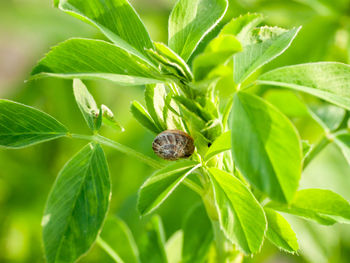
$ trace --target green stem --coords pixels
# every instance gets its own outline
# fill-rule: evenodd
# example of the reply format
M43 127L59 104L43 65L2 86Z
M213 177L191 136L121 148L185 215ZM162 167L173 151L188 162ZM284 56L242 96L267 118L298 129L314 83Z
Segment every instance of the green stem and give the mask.
M204 192L202 188L197 184L195 183L191 180L187 178L186 177L183 181L183 184L201 196L205 193Z
M100 237L98 237L96 241L96 244L98 244L113 260L118 263L124 263L124 262L114 250Z
M213 228L214 232L214 234L216 249L217 262L220 263L225 263L226 261L226 250L225 248L226 238L224 235L224 234L220 228L220 225L218 221L212 221Z
M316 156L331 142L332 142L332 137L329 135L325 135L317 144L310 152L304 160L304 170Z
M117 150L123 153L133 157L156 169L160 169L164 167L160 162L137 151L131 148L114 141L100 135L88 135L74 134L70 134L70 137L80 139L98 142L99 143L108 146Z

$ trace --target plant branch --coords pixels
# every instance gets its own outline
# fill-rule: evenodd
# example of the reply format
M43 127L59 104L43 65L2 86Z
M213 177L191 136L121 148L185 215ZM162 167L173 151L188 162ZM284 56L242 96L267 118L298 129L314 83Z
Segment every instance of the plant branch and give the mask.
M96 241L96 244L98 244L113 260L118 263L124 263L124 262L114 250L99 236Z
M98 142L99 143L103 145L108 146L117 150L123 153L133 157L156 169L160 169L164 167L164 165L158 161L131 148L107 138L100 135L88 135L74 134L70 134L70 137L80 139Z
M332 136L326 134L316 145L316 146L312 148L310 152L306 157L304 160L304 166L303 164L304 170L316 156L331 142L332 142Z
M189 188L201 196L205 193L204 192L202 188L197 184L191 180L187 178L185 178L182 183Z

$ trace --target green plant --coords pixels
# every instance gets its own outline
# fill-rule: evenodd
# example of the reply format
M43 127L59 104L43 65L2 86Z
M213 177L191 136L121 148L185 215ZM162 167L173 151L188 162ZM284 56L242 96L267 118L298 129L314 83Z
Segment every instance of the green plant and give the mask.
M283 212L309 219L324 225L350 222L350 205L346 200L329 190L315 189L297 190L302 171L327 144L336 143L350 164L349 110L350 106L350 66L332 61L283 67L259 75L260 68L281 54L289 47L300 28L288 30L276 27L258 26L264 20L260 14L249 14L233 19L227 24L220 23L228 7L227 0L180 0L175 6L170 16L168 45L152 42L141 20L126 0L56 0L54 4L64 11L97 27L110 40L70 39L52 49L33 70L32 79L48 76L73 79L74 96L92 135L73 134L58 121L42 112L27 106L7 100L0 100L0 145L6 148L19 148L62 137L88 140L88 144L66 164L59 174L48 199L43 218L43 241L47 262L74 262L88 251L95 241L117 262L229 262L242 260L243 256L258 253L266 237L281 250L293 253L299 249L296 237L288 222L277 212ZM108 165L101 145L109 146L149 165L157 170L140 188L138 206L141 216L154 212L181 183L202 197L203 205L195 205L184 224L183 229L167 242L167 248L160 218L153 217L142 241L142 245L138 249L126 225L118 219L105 220L111 195ZM80 79L95 79L110 80L124 86L145 85L145 108L137 100L132 103L131 110L135 118L150 131L157 134L167 129L184 130L193 137L196 149L190 159L170 163L145 155L100 135L99 130L103 124L120 131L121 127L107 107L98 105ZM292 121L286 117L295 106L285 107L293 101L300 103L299 108L320 124L324 131L324 137L315 146L302 141ZM264 91L276 86L310 94L336 106L320 103L313 107L303 102L293 93L282 93L270 100L274 105L259 97ZM181 258L171 250L182 246Z

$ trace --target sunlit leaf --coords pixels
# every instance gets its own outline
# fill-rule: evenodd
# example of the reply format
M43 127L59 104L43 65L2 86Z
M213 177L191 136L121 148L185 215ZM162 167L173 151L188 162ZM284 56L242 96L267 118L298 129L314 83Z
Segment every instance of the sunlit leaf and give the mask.
M138 57L110 43L101 40L83 39L70 39L53 48L38 64L32 72L32 79L48 76L71 79L73 78L86 79L100 79L114 81L121 85L138 85L156 83L162 82L162 78L158 70L154 67L146 63Z
M252 13L253 14L247 13L249 14L242 15L238 17L233 19L228 23L224 26L220 33L221 34L231 34L235 36L241 43L244 47L250 44L251 44L251 38L250 38L252 30L260 23L262 22L263 18L264 17L260 14Z
M284 52L291 44L293 40L296 36L300 28L295 28L287 31L276 28L262 27L256 33L256 43L246 46L243 51L234 55L234 80L237 84L241 83L249 77L253 73L267 63L271 61Z
M259 77L258 84L278 86L281 87L289 88L307 93L349 110L350 108L350 91L349 87L350 77L350 65L348 65L336 62L319 62L317 63L312 63L296 65L278 68L266 73Z
M207 160L220 153L231 149L231 131L227 131L219 136L213 143L209 148L206 154L204 159Z
M273 210L268 208L264 208L268 223L268 229L266 233L266 237L276 246L281 249L286 251L292 253L296 252L299 248L299 247L296 235L287 220L282 216Z
M266 206L276 210L292 214L316 221L320 224L329 225L336 223L334 222L345 223L350 223L350 206L349 202L339 195L329 190L317 189L305 189L297 192L294 198L289 205L282 204L275 202L271 202Z
M245 185L234 176L216 168L209 168L211 178L220 225L229 240L230 240L235 244L246 254L251 254L259 252L263 242L265 231L267 227L266 219L263 209L253 195Z
M66 164L60 172L52 189L49 195L42 222L43 230L43 240L46 258L48 263L61 262L69 263L74 262L81 256L87 252L96 239L101 228L107 212L111 195L111 187L107 163L102 148L97 144L91 143L86 146Z
M182 57L186 62L188 60L200 42L215 26L222 18L226 11L228 4L226 0L179 0L176 4L170 16L169 23L169 40L168 38L169 47Z
M100 235L103 240L108 244L119 257L123 262L128 263L126 262L135 263L140 263L139 254L137 246L130 230L126 224L120 219L115 217L112 217L107 219L103 226L103 230Z
M162 129L157 126L156 125L149 114L139 102L135 101L133 101L131 105L131 112L136 120L146 128L153 132L157 134L163 131L162 130Z
M331 105L321 105L323 106L310 107L309 113L320 125L327 132L336 130L339 127L343 120L345 116L346 112L344 109Z
M136 55L139 53L146 55L145 49L152 48L153 45L149 35L144 25L133 8L127 0L61 0L59 7L64 11L84 21L92 24L98 28L108 38L118 46ZM132 49L135 49L139 52L136 52Z
M42 142L47 141L61 137L66 136L68 131L61 123L49 115L31 107L22 104L7 100L1 99L0 102L0 147L13 148L20 148L36 144Z
M291 200L298 187L301 174L302 160L302 149L300 139L296 129L290 121L274 107L258 97L244 92L240 92L235 94L232 118L232 145L233 157L237 167L248 181L263 192L269 195L270 198L281 202L287 202Z
M182 260L183 263L200 263L205 262L206 257L209 251L209 248L212 242L213 238L212 224L209 219L206 211L203 205L197 205L190 211L187 217L184 222L182 229L183 229L183 237Z
M140 189L138 203L138 208L139 212L143 215L150 213L162 204L166 199L179 185L182 181L198 167L197 163L189 160L184 160L186 161L181 161L171 164L166 167L162 169L157 171L147 179Z
M98 114L99 114L99 110L95 101L92 95L91 95L82 81L78 79L74 79L73 84L73 90L76 101L81 112L86 122L91 130L93 131L97 130L95 121L96 122Z
M177 263L181 262L182 258L183 235L183 231L182 230L178 230L168 239L165 246L168 263Z

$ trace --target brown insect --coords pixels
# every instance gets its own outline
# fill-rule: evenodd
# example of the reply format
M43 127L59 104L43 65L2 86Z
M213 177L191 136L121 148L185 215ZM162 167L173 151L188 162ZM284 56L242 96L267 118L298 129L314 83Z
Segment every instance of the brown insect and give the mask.
M178 130L166 130L157 135L152 144L152 148L155 153L161 158L166 160L173 161L177 160L181 158L188 158L193 154L194 150L194 142L193 138L186 133L182 131Z

